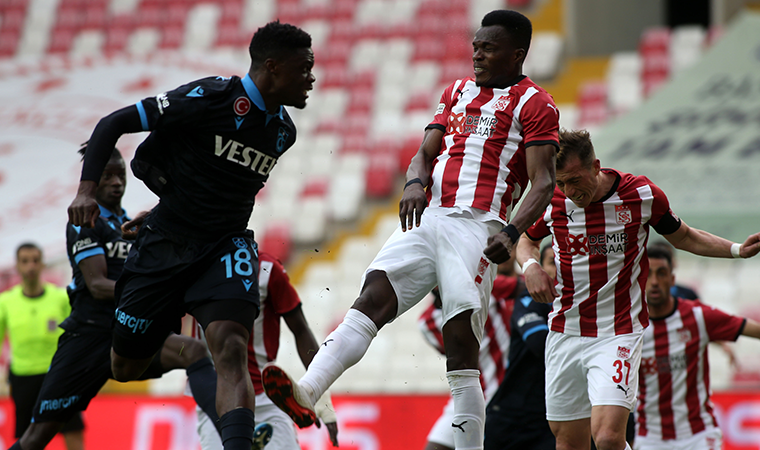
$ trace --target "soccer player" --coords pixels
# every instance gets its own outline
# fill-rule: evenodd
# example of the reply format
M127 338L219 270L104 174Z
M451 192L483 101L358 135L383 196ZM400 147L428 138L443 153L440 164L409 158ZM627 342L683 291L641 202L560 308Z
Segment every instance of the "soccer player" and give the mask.
M68 300L71 305L71 314L60 326L65 330L58 341L58 346L47 374L35 402L31 425L11 449L35 450L44 448L65 423L81 413L108 379L112 377L110 359L111 327L114 315L114 287L132 243L123 237L120 227L128 218L121 204L126 184L126 164L118 150L114 148L99 181L95 194L100 213L94 227L86 228L67 224L67 250L74 277L68 288ZM157 378L167 371L177 368L186 368L190 382L198 386L196 401L213 412L214 397L213 392L214 371L204 346L198 341L187 336L173 335L168 337L162 351L154 360L142 379ZM87 146L80 149L80 154L85 154Z
M675 281L671 256L666 250L648 248L649 274L646 284L646 301L651 323L644 333L637 412L637 430L634 446L635 450L718 450L722 448L722 435L714 415L710 398L708 344L713 341L734 341L741 335L760 339L760 323L750 319L734 316L695 301L675 297L669 292Z
M507 356L510 344L510 320L516 295L524 289L521 278L514 273L514 258L510 258L507 262L498 265L498 273L493 286L483 338L480 343L479 358L480 381L486 404L496 391L507 367ZM442 326L443 319L441 299L439 289L435 288L431 293L434 300L418 319L418 325L427 342L442 354L444 353ZM453 400L451 396L442 413L428 434L425 450L453 450L455 446L453 439L452 421L454 413Z
M530 42L532 26L528 18L514 11L496 10L485 15L473 41L474 78L459 79L445 89L433 121L426 129L422 144L410 164L399 214L402 225L388 240L364 274L361 293L338 328L328 336L302 379L296 384L280 368L268 365L263 374L266 393L302 427L313 423L315 402L345 370L360 360L380 328L415 305L437 285L441 291L448 378L455 407L453 425L456 449L482 449L485 406L478 372L478 352L497 264L506 261L520 233L538 217L550 199L554 184L554 160L557 146L558 112L550 95L521 73ZM512 209L531 180L532 187L515 217L510 221Z
M299 356L305 367L309 365L319 347L319 343L315 338L303 313L300 299L283 266L276 258L265 252L259 252L260 271L258 276L261 308L261 312L254 323L248 347L248 368L256 396L255 415L258 421L266 422L272 426L273 430L272 436L266 448L281 450L300 450L295 427L291 419L271 402L264 392L261 380L261 370L265 364L275 361L280 343L280 324L282 318L293 334ZM202 410L198 410L198 428L202 450L217 450L223 448L219 435L208 417ZM333 411L331 415L323 417L332 445L338 447L338 435L337 419Z
M254 430L254 393L246 367L248 335L259 310L257 283L257 253L252 231L246 229L257 192L261 189L279 158L295 141L296 129L283 104L303 108L315 80L311 72L314 62L310 35L293 25L272 22L258 29L250 43L251 68L245 77L211 77L195 81L124 108L100 120L91 137L78 192L69 209L70 222L78 226L93 226L99 210L93 194L111 150L122 134L146 131L151 132L138 148L132 169L161 198L159 203L146 218L116 286L117 307L112 347L112 372L118 381L137 379L144 372L170 332L179 328L181 317L188 311L203 326L218 374L216 402L225 450L250 449Z
M555 439L546 420L544 373L545 372L544 357L545 338L548 333L547 321L551 307L546 304L534 302L527 293L514 302L514 308L510 319L511 331L507 370L497 390L487 405L486 413L484 450L555 450ZM550 244L541 249L541 266L550 277L555 277L554 255Z
M546 346L546 385L547 419L556 438L558 450L588 449L591 434L599 450L621 450L630 448L625 439L627 421L635 401L644 328L648 325L648 316L642 298L648 272L645 246L651 226L677 248L704 256L731 258L749 258L760 252L760 233L750 235L743 244L734 243L704 231L689 227L672 212L664 192L644 176L636 176L611 169L602 169L587 131L564 131L560 132L560 151L557 157L557 186L552 201L541 218L527 230L517 249L517 259L522 265L527 287L534 300L545 303L553 303ZM557 272L556 283L537 263L539 241L548 235L552 236Z
M0 295L0 343L7 334L10 345L10 368L9 377L11 396L15 406L15 437L20 438L31 423L33 409L57 346L58 339L63 331L58 326L69 316L71 309L66 290L41 280L41 274L44 268L43 251L34 243L23 243L16 249L16 269L21 278L21 283ZM83 449L83 433L84 425L80 414L75 414L61 430L68 450Z

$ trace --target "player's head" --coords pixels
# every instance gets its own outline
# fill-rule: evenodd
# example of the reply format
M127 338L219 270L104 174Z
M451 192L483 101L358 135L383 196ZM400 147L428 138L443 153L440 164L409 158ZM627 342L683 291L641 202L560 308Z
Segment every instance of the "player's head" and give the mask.
M311 46L311 36L303 30L292 25L277 21L269 23L258 29L252 38L249 48L251 59L251 70L252 78L254 73L265 75L265 80L258 79L257 85L265 99L268 109L273 105L268 104L293 106L297 108L305 108L308 95L308 91L312 89L315 78L312 72L314 61L314 55Z
M577 207L586 208L592 201L600 182L598 175L601 169L600 161L596 157L589 133L585 130L570 131L562 129L559 134L559 151L556 158L556 180L557 186Z
M670 290L675 283L675 277L673 273L672 259L671 252L655 247L649 247L647 250L649 261L649 272L646 285L646 300L650 306L659 306L669 302L671 297Z
M546 273L552 278L556 278L556 266L554 260L554 252L551 244L546 244L541 248L540 255L540 262L541 266Z
M494 10L484 16L473 40L473 62L476 84L480 86L502 88L517 77L522 74L522 65L529 49L532 32L532 25L529 19L516 11L506 10Z
M125 192L126 182L126 167L125 162L119 150L114 148L110 158L102 173L95 195L97 203L112 211L117 211L121 209L121 201ZM87 143L84 143L78 151L83 159L87 149Z
M26 282L37 282L40 278L40 276L44 267L43 258L43 254L41 248L35 244L30 242L25 242L18 246L16 252L16 269L21 278Z
M661 239L651 242L648 246L648 251L655 249L661 250L668 253L670 257L672 269L675 269L677 265L676 262L676 252L674 247L668 241Z

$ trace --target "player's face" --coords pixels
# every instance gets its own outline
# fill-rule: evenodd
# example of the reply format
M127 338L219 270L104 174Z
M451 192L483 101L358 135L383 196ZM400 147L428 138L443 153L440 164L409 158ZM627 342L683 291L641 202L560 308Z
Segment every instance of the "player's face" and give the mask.
M670 290L674 283L675 279L667 260L660 258L649 258L649 273L646 286L646 298L648 303L653 306L658 306L663 304L669 300L670 296Z
M314 56L313 51L309 48L302 48L294 51L291 55L284 58L277 62L274 74L274 89L280 99L280 104L295 107L301 109L305 107L308 96L308 91L313 90L313 85L316 79L312 72L314 64Z
M96 192L96 199L98 203L109 209L116 209L120 208L121 202L126 186L126 171L124 159L119 158L111 158L105 168L101 176Z
M41 253L38 249L32 248L24 248L19 250L18 254L16 267L19 274L24 281L38 281L44 266Z
M552 279L556 279L556 268L554 260L554 254L553 249L549 248L543 253L542 258L541 265L544 270Z
M598 176L601 168L600 162L597 158L590 167L585 167L578 157L570 157L567 161L564 167L556 172L556 185L575 205L581 208L587 207L593 200L600 183Z
M495 88L505 88L509 82L521 74L521 65L525 55L525 50L516 48L505 29L497 25L480 28L476 33L473 43L473 65L476 84L480 86Z

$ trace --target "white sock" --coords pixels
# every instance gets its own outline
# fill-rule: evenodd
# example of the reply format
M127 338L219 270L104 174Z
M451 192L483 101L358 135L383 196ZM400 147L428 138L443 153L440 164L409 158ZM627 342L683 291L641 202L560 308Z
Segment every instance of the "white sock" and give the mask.
M454 413L452 428L454 435L455 449L460 450L482 450L484 443L485 401L479 378L480 372L474 369L466 369L447 372L447 376L454 403Z
M366 352L372 340L377 334L378 330L375 324L368 316L356 309L349 309L343 321L325 340L311 362L306 373L298 382L309 393L312 406L344 371L359 361Z

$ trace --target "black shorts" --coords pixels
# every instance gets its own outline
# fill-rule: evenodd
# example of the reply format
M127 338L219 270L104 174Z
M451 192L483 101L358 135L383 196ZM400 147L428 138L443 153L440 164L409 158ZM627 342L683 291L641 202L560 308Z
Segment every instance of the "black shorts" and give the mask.
M484 450L521 450L525 449L538 450L554 450L556 446L556 441L545 416L521 416L497 414L490 411L486 414Z
M180 332L181 317L187 312L193 315L204 328L211 322L217 320L232 320L240 323L250 330L259 310L258 273L258 258L257 247L250 230L229 234L214 242L206 242L184 239L161 230L154 224L146 223L141 229L126 261L123 273L117 281L115 292L118 306L116 310L112 346L117 355L133 359L144 359L156 353L170 332Z
M27 376L17 376L11 372L9 375L9 380L11 388L11 394L15 407L16 414L15 433L15 438L20 438L24 433L31 423L36 402L39 394L46 378L46 374ZM80 431L84 429L84 424L80 413L78 412L69 417L61 431L62 432Z
M108 379L112 377L110 352L112 335L109 329L89 329L82 331L65 331L61 336L48 373L39 391L39 397L35 396L33 415L34 422L66 422L77 415L86 408ZM160 366L160 360L158 355L140 379L159 378L163 372Z

